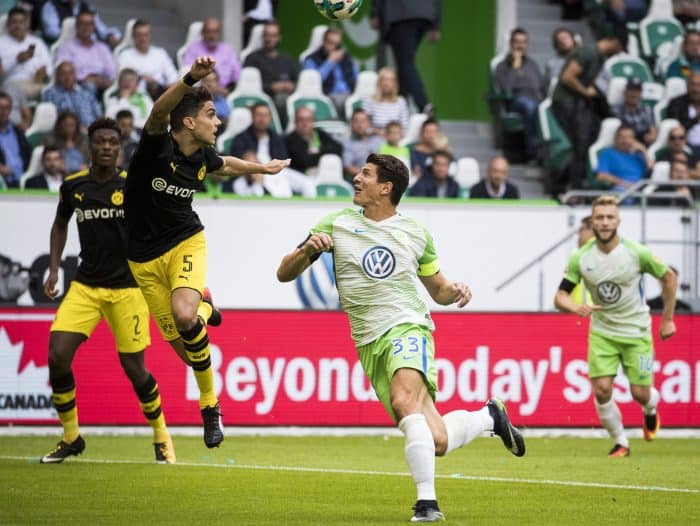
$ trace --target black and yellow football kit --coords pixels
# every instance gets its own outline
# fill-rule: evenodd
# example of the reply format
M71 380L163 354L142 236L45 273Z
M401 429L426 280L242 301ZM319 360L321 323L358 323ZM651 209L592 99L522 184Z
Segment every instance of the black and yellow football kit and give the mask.
M192 208L193 195L201 188L206 174L221 169L223 160L212 147L201 148L189 157L183 154L169 133L151 135L144 131L139 145L131 161L125 191L125 207L128 236L128 257L131 270L145 297L153 316L166 340L173 341L181 337L200 390L200 407L214 406L217 402L214 387L209 351L209 343L205 325L211 313L211 307L203 301L200 305L200 318L192 329L181 333L177 331L172 314L170 299L172 291L178 288L190 288L202 293L206 285L206 246L202 224Z
M148 306L129 269L126 257L126 233L124 207L124 191L126 172L116 172L110 180L100 182L87 170L67 176L60 189L60 199L56 214L68 222L75 213L80 244L80 263L76 275L60 305L50 332L72 332L89 337L101 319L105 318L115 338L119 353L133 353L143 351L150 343ZM64 429L64 442L69 445L79 436L77 410L75 400L75 381L72 372L63 376L51 376L53 401ZM158 444L169 443L170 439L162 412L158 385L151 374L143 385L134 385L143 413L154 431L154 442ZM60 457L48 455L43 460L54 462Z

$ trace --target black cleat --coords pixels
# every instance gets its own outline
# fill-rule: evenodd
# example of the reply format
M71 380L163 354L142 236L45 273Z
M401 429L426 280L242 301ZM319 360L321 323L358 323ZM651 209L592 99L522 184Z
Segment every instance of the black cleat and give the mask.
M210 289L207 286L202 292L202 301L207 303L211 306L212 310L211 316L206 322L206 324L212 326L216 327L222 324L222 315L219 309L214 306L212 296Z
M205 445L209 448L219 447L224 438L222 420L222 412L221 414L219 403L214 406L208 406L201 410L204 429L204 439Z
M643 428L643 436L646 441L653 441L661 426L660 420L658 412L650 415L644 415Z
M414 514L410 521L413 522L436 522L445 520L444 514L440 511L436 500L418 500L412 509L414 510Z
M520 457L525 454L525 446L524 439L520 431L512 425L506 411L505 404L499 398L492 398L486 404L490 414L494 421L494 426L493 433L501 438L505 447L514 455Z
M45 455L40 459L40 463L44 464L55 463L60 463L70 456L78 456L83 452L86 446L84 439L80 435L76 440L69 444L62 440L57 445L53 450Z
M619 444L615 444L608 454L608 458L609 457L617 458L630 456L630 448Z

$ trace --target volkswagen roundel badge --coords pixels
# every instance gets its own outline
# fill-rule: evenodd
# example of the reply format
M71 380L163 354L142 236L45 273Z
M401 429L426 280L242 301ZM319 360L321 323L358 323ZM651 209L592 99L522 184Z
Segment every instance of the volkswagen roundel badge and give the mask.
M387 248L383 246L376 246L369 249L364 255L362 259L362 266L365 273L370 277L378 279L382 279L386 278L392 274L395 268L396 262L394 254Z

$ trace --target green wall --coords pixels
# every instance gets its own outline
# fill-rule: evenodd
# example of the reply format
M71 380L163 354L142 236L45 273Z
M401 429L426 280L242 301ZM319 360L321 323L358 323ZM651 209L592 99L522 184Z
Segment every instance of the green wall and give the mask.
M494 54L494 39L496 8L494 0L443 0L442 39L436 44L431 44L425 39L419 50L417 63L430 98L438 109L438 116L442 119L490 120L484 96L488 88L488 62ZM313 26L329 22L313 8L312 0L281 0L278 15L283 33L281 48L295 56L307 47L310 32ZM373 42L364 47L346 37L346 45L361 64L374 55L376 47ZM369 15L371 0L365 0L359 13L351 21L361 25Z

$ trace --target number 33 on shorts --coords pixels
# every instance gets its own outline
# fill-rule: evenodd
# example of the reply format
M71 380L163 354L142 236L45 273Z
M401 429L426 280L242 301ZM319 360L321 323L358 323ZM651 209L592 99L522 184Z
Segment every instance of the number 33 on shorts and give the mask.
M394 338L391 340L392 346L392 353L395 360L400 359L406 366L418 369L423 371L427 352L427 339L422 335L409 335L399 338Z

